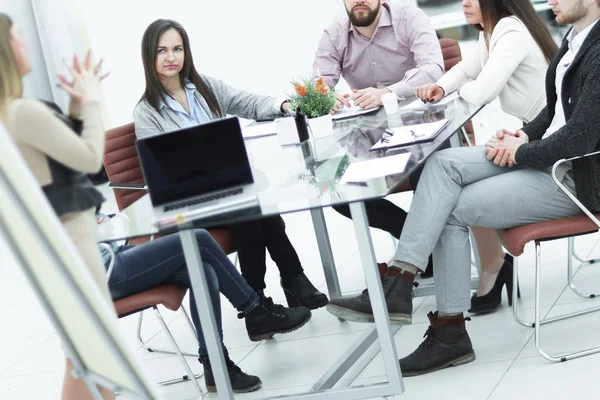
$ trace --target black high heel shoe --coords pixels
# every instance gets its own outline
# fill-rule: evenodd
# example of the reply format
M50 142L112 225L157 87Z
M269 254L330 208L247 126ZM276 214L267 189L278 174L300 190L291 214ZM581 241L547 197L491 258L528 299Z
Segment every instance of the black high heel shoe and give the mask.
M503 286L506 286L509 307L512 306L513 278L513 258L510 254L506 254L504 258L504 263L499 272L493 287L488 293L482 296L473 295L471 299L471 308L467 311L470 313L476 313L489 312L495 310L500 305L502 297L501 294ZM520 289L517 283L517 295L520 299Z

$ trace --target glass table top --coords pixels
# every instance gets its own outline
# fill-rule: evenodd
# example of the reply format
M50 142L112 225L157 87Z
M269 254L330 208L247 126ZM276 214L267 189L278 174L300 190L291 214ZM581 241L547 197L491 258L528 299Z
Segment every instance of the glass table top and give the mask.
M249 156L258 197L257 205L249 208L244 208L231 212L217 214L170 228L157 228L150 199L148 194L121 212L131 221L127 230L100 226L97 239L104 241L172 232L193 227L209 228L257 218L378 198L394 192L414 172L423 164L429 155L446 144L451 137L480 110L458 98L446 104L430 104L417 109L402 109L403 105L410 103L413 98L402 102L398 113L387 115L383 108L372 113L335 121L333 134L322 138L313 138L301 144L280 146L277 135L246 139L245 143ZM432 142L385 150L370 151L371 147L381 139L385 129L436 121L447 118L449 122ZM341 178L352 163L397 155L404 153L410 155L404 171L400 169L386 175L356 183L340 183Z

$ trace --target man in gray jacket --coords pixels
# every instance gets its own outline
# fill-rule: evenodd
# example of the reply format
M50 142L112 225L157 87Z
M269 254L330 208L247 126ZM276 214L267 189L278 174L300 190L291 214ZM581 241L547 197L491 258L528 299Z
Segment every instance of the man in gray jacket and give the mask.
M515 133L501 130L483 146L443 150L432 155L427 162L397 247L393 262L384 279L383 285L391 320L398 323L411 324L412 302L411 293L415 273L426 265L428 255L434 251L437 311L428 313L430 324L424 341L416 351L400 360L403 376L414 376L473 361L475 354L465 327L463 312L470 307L470 250L468 228L474 226L502 229L581 214L581 210L554 183L551 170L555 161L586 154L598 149L600 138L600 115L597 111L600 97L600 0L549 0L558 23L573 25L549 66L546 79L547 107L531 122ZM349 303L342 299L336 299L327 308L340 317L373 319L367 295L360 308L355 301ZM569 164L556 175L572 193L577 193L571 168Z

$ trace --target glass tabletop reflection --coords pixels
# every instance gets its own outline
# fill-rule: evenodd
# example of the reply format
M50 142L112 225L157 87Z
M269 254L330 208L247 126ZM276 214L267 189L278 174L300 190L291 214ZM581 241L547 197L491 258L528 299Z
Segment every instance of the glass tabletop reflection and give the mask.
M459 98L445 104L431 104L415 109L402 109L403 105L411 103L414 98L400 104L400 110L394 114L386 114L383 108L368 114L335 121L332 135L320 138L318 134L302 144L280 146L277 135L246 139L245 143L249 156L258 197L257 205L249 208L242 208L232 212L216 214L172 227L158 229L154 219L151 201L148 194L121 212L130 220L125 229L119 229L110 224L99 227L98 240L105 241L173 232L183 229L216 227L263 217L361 201L382 197L394 192L423 164L429 155L448 143L449 139L480 110ZM448 118L448 123L432 142L385 150L371 151L371 147L380 140L386 129L437 121ZM341 183L343 175L352 163L397 155L405 152L409 158L405 168L375 178L353 183Z

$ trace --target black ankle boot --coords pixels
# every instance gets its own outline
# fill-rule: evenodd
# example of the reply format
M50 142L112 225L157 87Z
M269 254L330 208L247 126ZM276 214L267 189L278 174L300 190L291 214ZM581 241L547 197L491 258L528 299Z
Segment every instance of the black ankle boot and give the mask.
M399 324L411 324L412 320L412 289L414 285L414 275L406 272L395 275L398 270L394 267L389 267L385 275L382 280L382 284L388 310L390 321ZM351 297L343 297L331 300L326 309L332 314L341 319L356 322L374 322L374 318L368 291L366 288L360 295Z
M328 304L328 299L326 295L316 289L304 273L302 273L290 279L281 279L281 286L283 289L289 307L305 307L311 310L320 308Z
M237 315L239 319L245 318L248 335L251 341L259 341L271 338L274 334L289 333L298 329L307 323L311 317L311 311L305 307L287 308L273 303L272 299L259 295L261 303L246 315L241 313Z
M256 390L261 387L262 383L258 377L246 374L229 358L228 352L224 349L224 356L233 392L238 393L247 393ZM213 373L208 356L200 356L199 361L203 365L205 382L208 392L213 393L217 391Z
M488 293L482 296L477 296L475 292L471 299L471 308L467 311L472 314L494 311L501 303L502 295L501 295L503 287L506 286L509 307L512 306L513 276L513 257L507 253L504 258L504 262L498 274L493 287ZM520 290L517 285L517 294L520 298Z
M430 321L430 326L424 335L425 339L413 353L399 360L402 373L403 376L407 377L420 375L436 371L451 366L456 366L470 362L475 360L475 354L469 337L465 327L465 321L471 318L464 318L462 314L450 317L438 317L438 313L429 312L428 316Z

